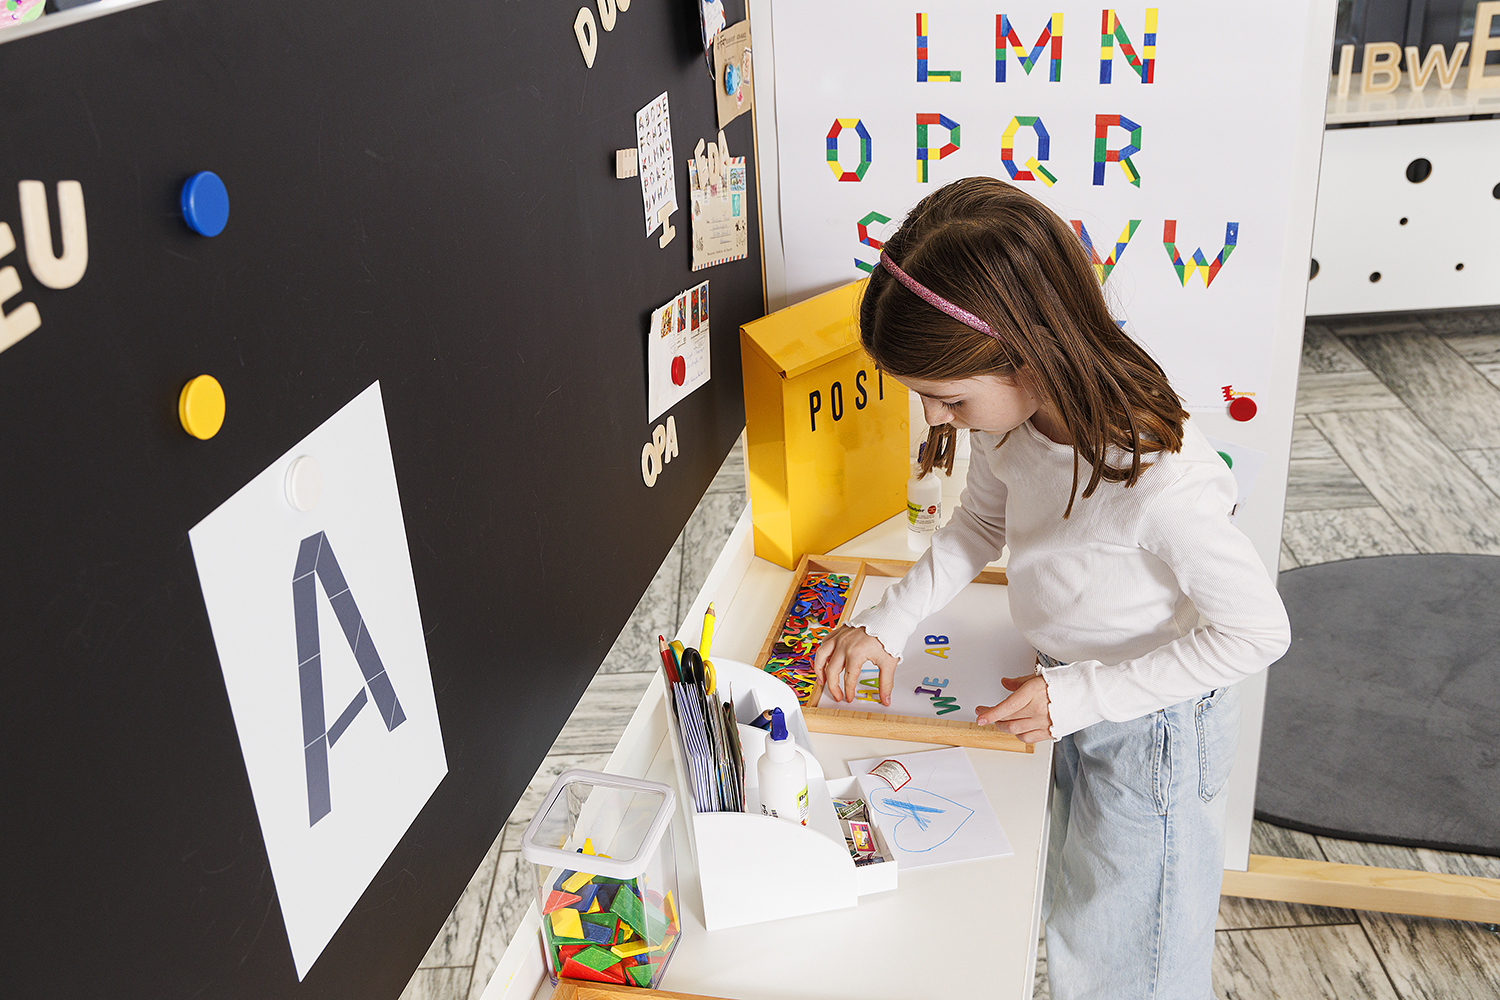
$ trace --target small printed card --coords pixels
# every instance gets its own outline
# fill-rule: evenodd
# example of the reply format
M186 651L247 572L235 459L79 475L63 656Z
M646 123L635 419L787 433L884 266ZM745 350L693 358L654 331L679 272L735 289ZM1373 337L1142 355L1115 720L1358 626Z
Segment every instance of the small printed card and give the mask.
M673 300L653 312L648 332L648 419L654 421L678 402L707 382L710 377L710 338L708 281L681 293Z
M892 790L899 790L911 780L908 770L901 762L893 759L886 759L868 772L872 776L880 778L890 785Z
M663 93L637 113L637 141L639 172L644 202L645 234L650 236L660 225L659 213L662 208L671 206L674 211L677 206L676 198L674 157L671 136L671 125L667 92Z

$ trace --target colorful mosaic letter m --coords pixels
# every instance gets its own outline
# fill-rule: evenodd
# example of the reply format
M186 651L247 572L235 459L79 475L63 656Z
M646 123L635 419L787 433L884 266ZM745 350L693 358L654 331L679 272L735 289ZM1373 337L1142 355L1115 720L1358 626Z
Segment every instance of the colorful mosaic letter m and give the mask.
M1007 46L1014 51L1023 71L1029 75L1045 48L1050 46L1049 82L1061 82L1063 13L1053 13L1028 55L1007 14L996 14L995 73L995 82L1002 83L1006 81Z

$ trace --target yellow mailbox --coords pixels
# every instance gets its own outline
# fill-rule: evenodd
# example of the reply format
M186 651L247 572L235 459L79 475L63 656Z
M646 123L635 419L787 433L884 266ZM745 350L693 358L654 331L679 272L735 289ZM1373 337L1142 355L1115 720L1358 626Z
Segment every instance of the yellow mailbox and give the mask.
M805 553L823 553L905 509L905 482L909 475L907 390L897 381L883 377L860 346L857 328L858 303L866 282L858 280L742 326L741 347L745 396L748 475L756 555L791 569Z

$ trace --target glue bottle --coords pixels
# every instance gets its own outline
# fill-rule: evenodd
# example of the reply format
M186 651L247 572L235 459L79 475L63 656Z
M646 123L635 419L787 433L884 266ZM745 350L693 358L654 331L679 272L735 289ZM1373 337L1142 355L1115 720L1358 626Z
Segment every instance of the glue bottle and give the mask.
M913 465L911 477L906 485L908 525L908 546L915 551L922 551L930 547L933 534L937 528L941 517L942 483L939 474L935 471L924 478L920 478L921 459L927 445L924 441L919 449L917 459Z
M806 761L789 736L782 708L774 708L772 712L771 729L765 745L765 752L758 761L759 789L762 813L806 826L809 814L809 799Z

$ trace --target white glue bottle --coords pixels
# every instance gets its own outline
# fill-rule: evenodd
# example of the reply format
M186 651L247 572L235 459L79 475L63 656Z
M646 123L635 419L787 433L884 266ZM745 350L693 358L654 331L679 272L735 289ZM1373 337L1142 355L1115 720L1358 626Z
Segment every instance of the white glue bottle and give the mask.
M809 803L806 762L789 735L782 709L776 707L772 712L771 729L766 742L765 751L758 761L759 789L762 813L806 826L808 821Z
M936 469L925 478L919 478L922 455L927 445L923 443L920 448L906 487L908 524L908 545L911 550L922 551L928 548L941 519L942 489L941 478Z

